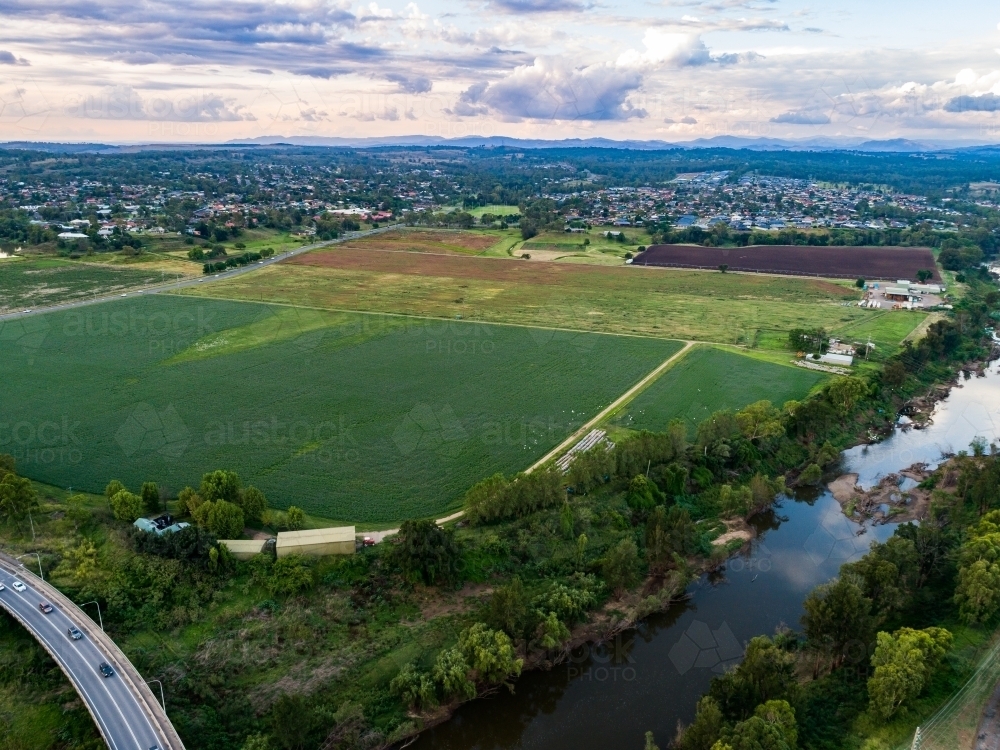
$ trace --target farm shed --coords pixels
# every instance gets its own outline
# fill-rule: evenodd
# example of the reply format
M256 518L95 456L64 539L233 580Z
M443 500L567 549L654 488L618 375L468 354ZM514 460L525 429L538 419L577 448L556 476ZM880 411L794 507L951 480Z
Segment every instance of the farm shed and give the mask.
M348 526L278 533L276 550L278 558L294 554L319 556L351 554L355 553L355 540L356 534L354 526Z
M845 354L828 352L824 354L820 357L820 361L830 364L845 366L851 366L853 363L853 355L849 354Z
M884 292L884 298L897 301L910 301L910 296L909 289L901 287L887 287Z
M266 540L258 539L252 540L219 540L219 543L225 545L235 558L239 560L247 560L251 558L255 555L261 553L265 544Z

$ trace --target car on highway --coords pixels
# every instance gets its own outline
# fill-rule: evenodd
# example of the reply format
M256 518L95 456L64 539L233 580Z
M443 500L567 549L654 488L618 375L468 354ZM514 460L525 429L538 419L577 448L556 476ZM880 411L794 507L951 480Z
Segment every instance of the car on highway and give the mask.
M77 628L75 626L71 626L67 631L69 637L74 640L78 640L82 639L83 635L81 631Z
M115 673L112 667L106 662L102 662L99 666L99 670L103 676L103 677L107 678L115 675Z
M6 590L6 588L4 584L2 583L0 583L0 591L2 591Z
M26 591L26 586L20 581L16 580L12 582L12 587L18 592L22 592Z
M43 614L47 614L52 613L54 609L50 603L42 601L38 604L38 608Z

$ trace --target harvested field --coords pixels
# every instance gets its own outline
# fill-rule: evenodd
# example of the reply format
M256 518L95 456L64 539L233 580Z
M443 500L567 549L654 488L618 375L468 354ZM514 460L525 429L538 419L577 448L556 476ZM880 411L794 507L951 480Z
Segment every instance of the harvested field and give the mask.
M38 307L74 301L180 278L181 274L162 270L148 265L118 266L81 261L75 261L51 258L15 259L0 261L0 313L30 307Z
M374 250L421 253L433 253L467 255L477 255L504 239L504 235L470 231L426 230L402 230L382 233L316 251L317 255L335 253L345 249L352 250Z
M688 245L655 245L636 257L633 264L644 265L715 269L724 264L734 271L742 271L841 278L857 278L893 280L902 279L915 279L918 271L926 269L933 272L935 281L941 281L931 250L924 248L894 247L858 247L836 246L832 247L768 245L733 248L719 248Z
M555 285L561 284L567 279L592 273L592 269L555 264L533 264L501 258L455 258L411 256L366 252L373 247L362 249L356 244L346 243L328 251L316 251L291 258L286 264L373 272L424 276Z
M777 276L714 273L622 266L615 267L436 254L341 249L310 253L243 276L185 290L183 294L273 302L326 309L353 310L543 326L732 343L751 343L760 327L787 331L795 327L821 326L832 332L843 325L868 320L878 313L850 304L860 296L851 283Z

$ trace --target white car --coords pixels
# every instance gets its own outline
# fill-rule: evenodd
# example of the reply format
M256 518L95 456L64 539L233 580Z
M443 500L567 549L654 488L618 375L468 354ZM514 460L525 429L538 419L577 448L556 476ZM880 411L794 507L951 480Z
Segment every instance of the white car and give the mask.
M2 591L6 590L6 588L4 584L2 583L0 583L0 591Z
M20 581L16 580L12 582L12 586L16 591L21 592L26 591L27 586Z

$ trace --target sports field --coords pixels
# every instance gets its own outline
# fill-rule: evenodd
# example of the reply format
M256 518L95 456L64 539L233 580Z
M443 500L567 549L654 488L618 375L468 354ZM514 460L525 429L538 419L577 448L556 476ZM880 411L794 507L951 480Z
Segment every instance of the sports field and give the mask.
M24 475L59 486L100 491L110 478L120 478L135 491L142 481L155 480L174 493L212 468L230 468L264 490L275 507L299 506L320 517L354 522L391 523L407 517L444 515L471 484L496 471L512 472L527 466L680 348L676 341L445 321L417 321L388 316L329 313L277 306L160 295L127 299L33 318L32 335L0 337L0 379L5 385L0 407L0 451L14 454Z
M627 407L612 418L612 425L637 429L662 430L674 419L684 419L693 435L696 424L715 411L725 409L737 410L748 404L765 399L780 407L785 401L804 398L813 387L825 380L829 376L802 368L771 363L705 345L691 351L632 401Z
M88 262L52 258L36 259L15 258L0 260L0 312L52 305L106 294L140 286L179 278L180 274L167 272L147 267L115 267Z
M731 343L751 343L760 328L787 330L798 327L822 327L833 333L841 326L866 320L878 313L849 304L860 296L849 282L647 268L611 267L526 261L507 258L467 257L417 253L374 252L331 246L254 273L192 289L185 293L222 298L280 302L324 309L357 310L532 325Z

